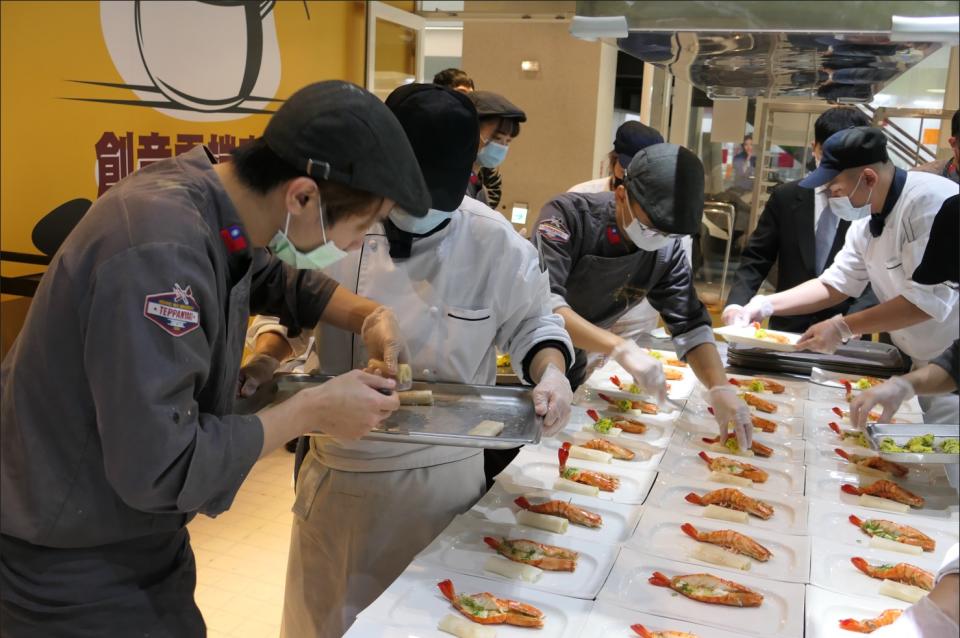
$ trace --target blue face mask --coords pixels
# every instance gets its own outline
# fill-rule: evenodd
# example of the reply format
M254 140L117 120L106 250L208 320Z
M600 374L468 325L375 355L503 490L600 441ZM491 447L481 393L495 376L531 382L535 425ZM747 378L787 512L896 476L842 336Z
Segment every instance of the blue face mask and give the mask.
M434 209L429 209L427 214L423 217L419 218L413 216L399 208L395 207L389 214L390 221L400 229L409 233L420 235L428 233L445 221L452 217L452 212L447 212Z
M288 213L284 230L278 230L267 246L275 256L282 261L298 269L320 270L327 267L347 256L346 252L339 248L332 240L328 241L325 235L322 204L320 207L320 222L324 243L310 252L305 253L297 249L287 235L291 213Z
M491 140L487 142L477 155L477 162L482 166L488 168L494 168L500 165L506 157L508 150L508 146Z

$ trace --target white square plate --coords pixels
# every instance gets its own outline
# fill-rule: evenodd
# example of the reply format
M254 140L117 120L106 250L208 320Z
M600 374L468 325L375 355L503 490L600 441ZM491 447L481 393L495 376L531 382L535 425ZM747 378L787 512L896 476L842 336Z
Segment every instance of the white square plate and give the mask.
M631 451L635 455L632 460L612 459L609 466L614 467L624 466L630 469L647 470L654 470L658 467L663 456L666 452L666 446L662 447L652 446L634 439L627 439L621 436L611 438L605 437L597 433L579 432L573 432L565 430L555 437L547 437L542 439L540 444L536 446L526 446L530 449L552 457L556 456L561 446L566 442L581 446L594 439L602 439ZM571 459L569 464L577 464L581 459Z
M806 638L849 638L861 635L841 628L839 622L845 619L865 620L875 618L887 609L906 609L909 605L902 601L885 597L881 600L876 598L845 595L808 585L806 589L806 613L805 634Z
M745 525L703 518L694 519L654 507L646 507L635 533L626 546L639 551L697 565L699 569L719 570L734 574L731 579L736 580L736 575L743 574L791 582L805 583L809 580L810 546L809 538L805 536L792 536L769 530L762 530ZM749 571L721 566L699 560L690 556L701 543L684 533L681 529L683 523L691 523L700 533L721 530L733 530L748 536L769 550L773 554L769 560L763 562L752 559Z
M933 552L924 552L921 556L929 557L936 562L943 562L949 549L960 540L955 523L939 521L932 519L872 510L859 507L851 507L814 499L810 504L810 528L813 534L857 549L869 547L870 537L849 521L850 515L855 515L862 520L881 519L912 527L932 538L937 543ZM912 555L886 550L876 550L887 557L888 562L908 562Z
M897 599L881 595L879 591L883 581L868 576L855 567L851 562L852 557L861 557L871 564L909 563L935 575L940 567L940 562L924 556L908 556L892 559L890 552L868 548L854 548L815 535L812 540L812 554L810 584L826 589L849 595L859 595L877 598L886 601L896 601Z
M805 443L799 439L778 439L755 430L754 435L754 441L765 445L773 450L773 454L770 458L759 457L755 455L751 457L735 457L751 462L750 458L773 462L803 463L805 455ZM717 436L716 431L710 434L685 431L677 429L671 441L671 447L675 446L681 449L697 452L706 451L711 454L720 452L713 449L714 444L704 442L703 438L713 438Z
M835 437L832 441L816 439L806 442L806 458L809 465L839 472L861 474L867 478L884 478L868 469L861 471L858 467L843 459L837 454L836 449L842 449L850 455L871 456L877 456L876 452L854 445L836 445L840 437ZM947 487L949 484L942 464L910 464L905 466L910 470L905 478L891 477L909 488L912 485L923 485Z
M571 410L571 417L564 431L571 434L581 432L609 439L614 442L628 444L633 443L661 448L665 448L668 444L674 430L674 422L680 413L652 415L628 415L606 410L605 406L573 406ZM622 433L616 436L602 435L591 428L595 422L586 412L590 409L595 409L601 418L608 417L615 418L619 416L638 421L646 425L648 429L642 434ZM592 429L588 433L584 428L588 426Z
M769 334L783 337L787 339L787 343L781 343L768 339L755 337L756 329L751 327L721 326L713 329L714 333L730 343L739 344L750 347L763 348L768 350L784 352L797 352L796 343L800 340L801 334L772 330L766 330Z
M535 490L498 479L494 485L473 507L468 514L499 523L516 526L518 530L543 531L517 524L516 514L521 510L514 502L517 497L524 496L534 503L555 499L568 502L602 516L603 525L598 528L590 528L571 523L566 534L551 534L555 544L561 544L564 538L578 538L600 543L613 544L623 543L630 537L637 525L642 510L642 506L620 504L605 500L562 492Z
M573 538L559 540L555 534L491 522L472 516L461 515L455 518L447 528L425 549L417 556L416 560L436 564L449 570L506 583L519 583L526 587L577 598L594 599L610 572L619 552L619 547ZM524 539L557 546L579 553L575 572L564 572L543 570L539 580L534 583L523 582L507 578L485 570L484 565L492 556L507 560L483 541L486 536L513 539Z
M614 467L610 464L604 464L578 459L572 459L567 462L567 468L575 467L584 470L601 472L617 477L620 481L620 486L613 492L600 492L598 498L626 504L642 504L646 497L656 477L656 471L648 470L635 470L623 465ZM513 461L498 477L519 485L523 485L530 488L552 490L555 482L559 477L559 461L556 454L549 454L524 447Z
M727 374L728 379L734 379L743 382L749 382L759 378L769 379L777 382L785 386L784 392L778 394L764 390L760 391L744 390L745 391L750 391L764 398L780 399L789 397L804 400L808 398L808 382L804 380L771 374L759 374L755 376L735 374Z
M796 494L775 494L747 488L737 488L746 495L761 500L774 507L775 513L768 521L751 515L746 526L751 529L774 530L796 535L805 535L807 531L807 498ZM716 484L696 481L664 473L660 475L647 500L648 506L665 509L686 517L696 526L696 522L712 520L703 517L704 507L686 501L685 496L692 491L701 495L719 488Z
M804 465L769 461L755 457L746 458L709 451L705 452L709 458L728 458L750 464L768 473L767 482L752 484L753 489L766 492L803 494L804 488ZM660 471L680 476L689 479L711 483L718 489L730 485L713 481L709 478L711 471L707 463L698 454L703 453L671 446L660 463Z
M752 415L779 421L792 417L797 418L803 417L805 400L796 397L785 395L775 395L768 393L758 393L748 392L775 405L775 412L771 413L764 412L753 406L749 406ZM695 395L687 401L686 415L691 413L697 416L709 416L708 405L705 395Z
M363 620L403 629L410 636L429 638L449 638L449 634L442 632L435 627L446 614L459 614L438 588L438 583L448 578L452 580L457 593L470 594L489 592L496 596L532 605L540 609L546 615L544 627L538 630L506 625L496 625L497 638L530 638L532 631L540 638L574 638L579 635L594 602L560 596L505 582L497 582L456 573L433 565L414 561L388 589L358 616Z
M651 632L662 632L669 631L690 633L701 638L753 638L747 634L722 630L683 620L672 619L632 610L604 601L599 601L595 604L580 638L637 638L637 634L629 628L636 624L642 625Z
M702 569L684 563L660 558L625 549L620 556L598 599L641 611L678 619L694 621L723 629L750 633L758 631L765 636L801 637L803 633L803 585L770 580L739 574L729 579L761 593L765 601L757 608L740 608L699 602L678 594L671 589L652 585L647 581L656 570L670 578L682 574L704 573ZM731 575L727 572L711 570L707 571L723 579Z

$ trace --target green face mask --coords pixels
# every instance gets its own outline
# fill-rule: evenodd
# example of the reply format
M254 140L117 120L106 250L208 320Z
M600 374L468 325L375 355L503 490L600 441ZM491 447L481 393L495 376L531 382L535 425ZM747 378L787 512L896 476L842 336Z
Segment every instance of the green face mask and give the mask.
M298 250L290 240L287 234L290 218L290 213L288 213L284 230L278 230L267 246L275 256L282 261L298 269L322 269L327 267L347 256L347 253L335 245L333 241L328 241L325 235L322 204L320 206L320 220L324 243L308 253Z

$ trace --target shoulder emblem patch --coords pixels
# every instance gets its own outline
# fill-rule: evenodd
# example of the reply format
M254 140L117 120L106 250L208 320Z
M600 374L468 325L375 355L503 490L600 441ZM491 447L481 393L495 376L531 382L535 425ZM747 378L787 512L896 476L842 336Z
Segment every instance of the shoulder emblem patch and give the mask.
M565 243L569 241L570 237L570 233L562 219L554 217L540 223L538 226L538 232L540 236L547 240L559 243Z
M173 336L179 337L189 333L199 327L199 307L193 296L192 291L189 285L184 288L175 282L172 291L150 295L146 296L143 313L145 317Z

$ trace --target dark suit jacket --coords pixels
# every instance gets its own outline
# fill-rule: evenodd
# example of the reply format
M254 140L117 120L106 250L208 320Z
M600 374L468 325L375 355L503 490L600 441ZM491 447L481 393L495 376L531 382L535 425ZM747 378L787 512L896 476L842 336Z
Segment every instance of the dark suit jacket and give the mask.
M819 275L815 267L814 190L799 187L798 182L788 182L774 189L761 215L756 229L743 253L727 303L744 305L755 295L774 263L778 263L777 292L787 290ZM814 314L771 318L770 328L802 333L811 325L840 313L847 314L855 300L849 300ZM825 267L829 266L843 245L849 222L841 219ZM863 309L877 303L869 287L856 303L855 309Z

